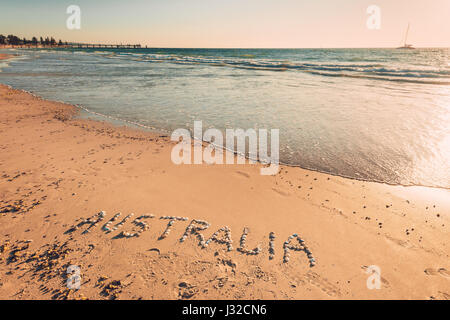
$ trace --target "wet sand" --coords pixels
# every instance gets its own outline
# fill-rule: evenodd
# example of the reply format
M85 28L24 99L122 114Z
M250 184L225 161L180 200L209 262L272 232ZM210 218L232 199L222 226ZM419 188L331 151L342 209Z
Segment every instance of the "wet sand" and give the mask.
M78 110L72 106L40 99L25 92L0 86L0 299L410 299L450 299L449 227L450 199L448 190L417 187L398 187L352 180L311 171L283 166L277 176L263 176L259 174L260 165L174 165L169 158L173 144L167 136L112 125L108 123L77 118ZM80 267L81 289L72 291L67 288L67 268L72 265ZM368 271L373 264L381 269L380 289L367 289ZM283 243L296 233L304 243L291 238L288 263ZM244 228L249 228L244 247L239 245ZM206 241L220 228L216 241ZM171 216L188 219L175 219L168 228ZM106 223L120 212L115 221ZM276 239L269 240L271 231Z

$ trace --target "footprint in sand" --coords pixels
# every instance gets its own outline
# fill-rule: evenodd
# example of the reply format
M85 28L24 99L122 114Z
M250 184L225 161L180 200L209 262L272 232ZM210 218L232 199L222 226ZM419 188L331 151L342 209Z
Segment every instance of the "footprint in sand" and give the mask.
M435 269L431 268L428 268L424 270L425 274L433 276L438 275L440 275L447 278L450 278L450 272L444 268Z
M384 236L389 240L393 242L402 247L407 248L411 248L411 246L408 242L408 241L403 240L392 237L388 235Z
M199 292L199 289L194 285L192 285L186 282L183 281L178 284L178 298L183 300L185 299L189 299L191 298Z
M444 276L445 277L450 278L450 272L444 268L440 268L438 271L440 275Z
M436 270L432 268L428 268L424 270L424 273L428 275L433 275L433 276L438 274L437 270Z
M286 196L285 197L289 196L289 193L279 190L275 188L272 188L273 191L282 196Z
M315 272L311 271L309 271L305 274L304 279L306 280L312 285L317 287L322 291L329 296L341 296L341 292L340 292L339 288L334 285L325 278L321 277L320 275Z
M250 178L250 175L244 172L240 171L236 171L236 173L247 178Z

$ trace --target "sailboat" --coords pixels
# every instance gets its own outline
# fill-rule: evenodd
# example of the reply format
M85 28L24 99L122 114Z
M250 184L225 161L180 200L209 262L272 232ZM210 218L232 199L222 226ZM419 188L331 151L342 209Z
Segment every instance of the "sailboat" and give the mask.
M410 27L410 25L408 22L408 26L406 32L404 41L404 45L400 47L396 48L399 49L416 49L411 45L413 44L407 44L407 39Z

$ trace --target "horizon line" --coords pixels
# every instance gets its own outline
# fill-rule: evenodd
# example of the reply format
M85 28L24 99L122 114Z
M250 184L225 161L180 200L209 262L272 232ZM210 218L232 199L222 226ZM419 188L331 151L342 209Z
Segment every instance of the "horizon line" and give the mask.
M139 48L126 48L129 49L214 49L226 49L235 50L239 49L250 50L265 50L273 49L284 50L307 49L397 49L399 46L385 47L326 47L181 47L173 46L175 47L151 46L139 44L142 46ZM91 43L71 42L67 41L68 44L97 45L126 45L128 44L113 43L115 44L107 43ZM415 49L450 49L450 46L414 46ZM23 45L16 45L2 44L0 47L5 46L25 46ZM113 48L95 48L98 49L115 49ZM49 45L52 47L58 48L58 45L53 46ZM91 49L89 48L77 48L80 49ZM63 47L60 49L64 49L64 44ZM42 46L48 46L47 44Z
M151 46L147 44L135 43L135 45L140 45L142 49L148 48L149 49L248 49L277 49L281 50L286 49L286 50L301 49L395 49L399 47L399 45L389 46L372 47L370 46L340 47L332 46L310 47L235 47L231 46L217 47L200 47L178 46ZM64 40L55 38L52 36L44 35L46 36L39 36L43 38L43 37L54 38L56 42L58 39L64 43L72 44L95 45L128 45L122 42L116 43L89 42L81 42ZM419 49L449 49L450 45L448 46L414 46L414 48ZM20 40L27 38L25 37L18 37ZM33 37L39 38L38 36Z

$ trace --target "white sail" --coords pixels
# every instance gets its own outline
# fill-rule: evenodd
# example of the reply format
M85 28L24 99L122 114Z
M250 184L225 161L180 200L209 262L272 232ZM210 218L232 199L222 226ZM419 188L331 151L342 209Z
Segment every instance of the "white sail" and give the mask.
M396 49L416 49L411 45L413 44L408 44L407 41L408 36L410 27L410 26L409 22L408 25L405 35L403 46L402 46Z

